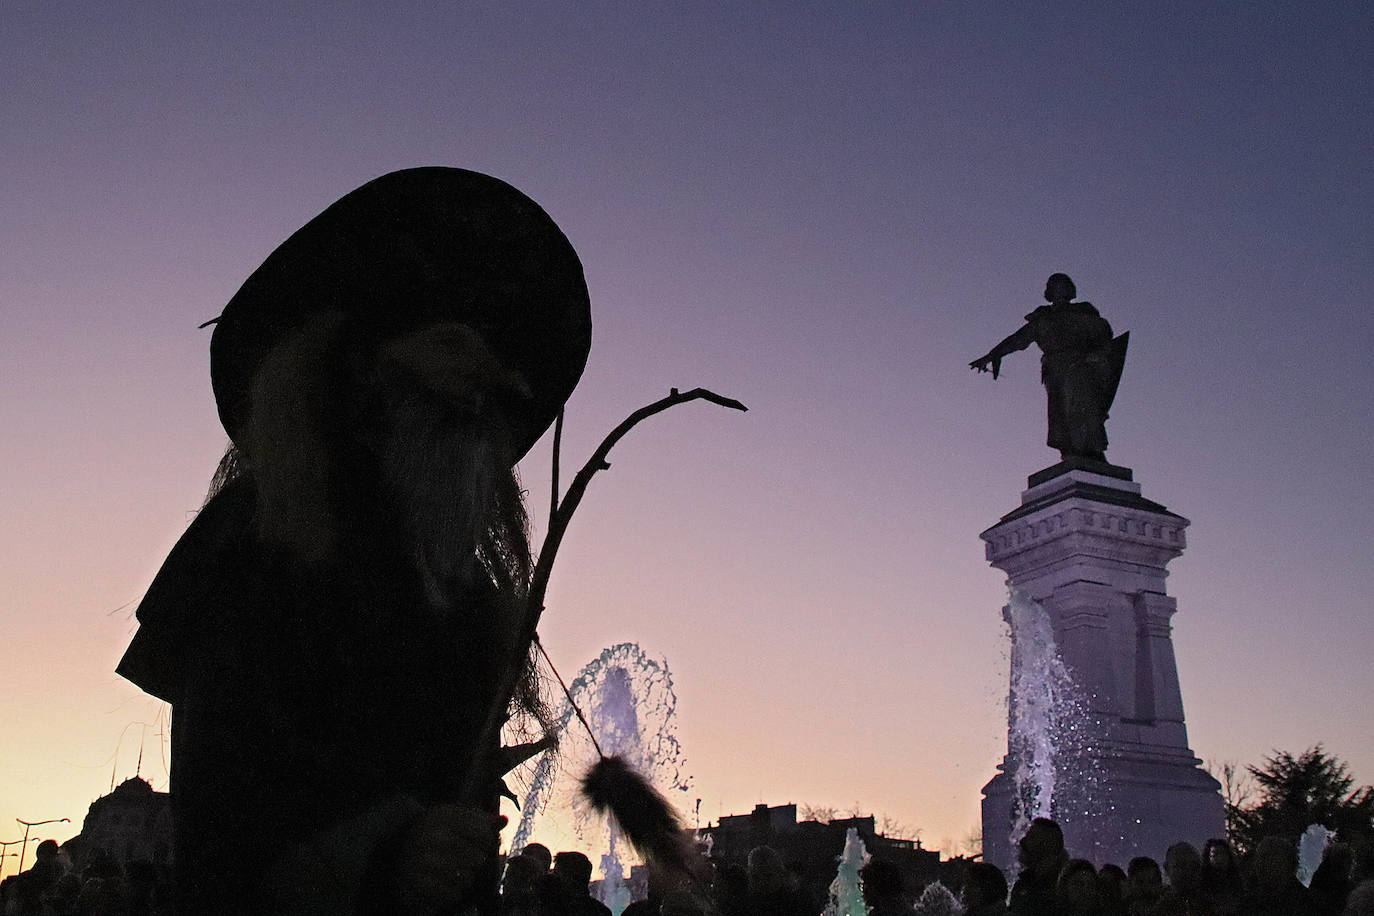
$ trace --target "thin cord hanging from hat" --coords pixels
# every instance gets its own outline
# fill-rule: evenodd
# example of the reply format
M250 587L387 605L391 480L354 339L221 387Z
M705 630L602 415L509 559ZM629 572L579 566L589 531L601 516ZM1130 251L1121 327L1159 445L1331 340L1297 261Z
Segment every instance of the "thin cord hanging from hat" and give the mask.
M601 749L595 735L578 704L574 699L568 687L549 657L539 638L536 633L533 641L537 649L562 689L571 708L575 713L578 719L587 731L598 757L605 759L605 754Z

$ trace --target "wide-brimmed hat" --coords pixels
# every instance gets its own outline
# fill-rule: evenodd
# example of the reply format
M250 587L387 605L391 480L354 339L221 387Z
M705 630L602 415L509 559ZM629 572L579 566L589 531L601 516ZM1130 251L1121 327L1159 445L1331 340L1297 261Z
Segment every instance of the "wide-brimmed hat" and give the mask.
M340 335L352 352L374 352L386 341L439 324L460 323L474 330L503 367L519 373L529 392L505 408L516 456L522 456L549 426L579 380L589 351L591 329L589 299L581 264L572 246L553 220L522 192L491 176L452 167L422 167L388 173L345 195L289 237L252 274L224 308L211 341L211 375L219 416L231 440L243 447L252 413L251 381L266 355L289 335L325 314L342 318Z

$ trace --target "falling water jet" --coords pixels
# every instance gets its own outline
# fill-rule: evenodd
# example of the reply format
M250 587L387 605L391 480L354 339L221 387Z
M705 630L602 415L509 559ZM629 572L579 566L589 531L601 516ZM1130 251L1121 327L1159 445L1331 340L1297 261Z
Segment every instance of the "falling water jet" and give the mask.
M1110 803L1099 776L1092 745L1101 728L1089 713L1086 700L1060 655L1050 615L1038 602L1016 589L1011 590L1006 616L1011 636L1011 688L1009 696L1009 745L1015 791L1010 837L1013 849L1036 817L1052 818L1062 825L1077 820L1090 820Z

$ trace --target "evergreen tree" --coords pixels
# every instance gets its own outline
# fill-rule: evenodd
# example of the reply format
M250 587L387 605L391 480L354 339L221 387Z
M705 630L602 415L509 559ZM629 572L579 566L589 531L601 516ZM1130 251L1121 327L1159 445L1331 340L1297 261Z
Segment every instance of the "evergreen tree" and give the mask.
M1344 762L1328 754L1319 743L1296 758L1289 752L1275 752L1262 767L1250 766L1248 770L1258 786L1259 801L1237 812L1235 840L1242 850L1253 849L1263 837L1272 835L1295 841L1311 824L1321 824L1348 839L1354 833L1374 838L1374 786L1357 787Z

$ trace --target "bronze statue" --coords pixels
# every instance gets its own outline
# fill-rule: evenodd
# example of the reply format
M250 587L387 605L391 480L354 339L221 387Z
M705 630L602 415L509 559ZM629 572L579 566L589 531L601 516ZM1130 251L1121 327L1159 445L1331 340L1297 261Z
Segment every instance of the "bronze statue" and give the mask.
M1048 445L1059 450L1063 458L1080 457L1105 462L1105 451L1108 443L1105 426L1122 371L1130 333L1114 338L1110 325L1089 302L1073 302L1077 290L1067 274L1055 273L1049 277L1043 297L1051 304L1037 308L1027 316L1024 326L968 365L979 372L991 371L994 379L999 378L1001 358L1035 343L1042 349L1041 376L1048 398Z

